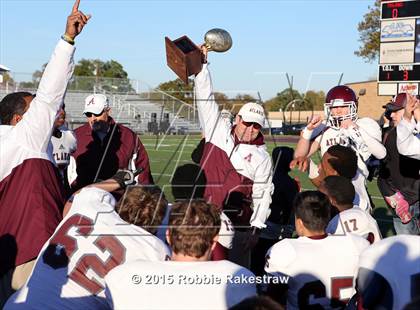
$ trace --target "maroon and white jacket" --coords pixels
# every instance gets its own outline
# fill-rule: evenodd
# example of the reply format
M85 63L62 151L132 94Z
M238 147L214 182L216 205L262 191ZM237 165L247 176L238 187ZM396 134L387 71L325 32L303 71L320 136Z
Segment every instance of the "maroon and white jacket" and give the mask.
M21 121L14 126L0 125L0 256L2 261L0 263L2 271L7 270L36 258L43 245L52 234L62 218L61 213L64 202L63 190L56 170L47 153L48 146L57 112L63 100L68 82L72 75L74 65L73 61L74 47L60 39L45 70L39 85L36 96Z
M73 155L76 165L76 172L71 171L72 182L71 186L73 192L90 184L94 183L95 176L98 175L97 179L104 180L110 178L120 169L129 169L133 170L143 168L143 172L138 175L137 182L144 185L153 184L153 179L151 174L148 155L138 136L129 128L117 123L109 116L109 122L110 126L107 135L101 140L92 130L89 124L85 124L74 131L77 142L77 147ZM100 167L100 164L103 157L103 162Z
M272 163L261 134L253 142L248 144L240 142L233 133L233 127L230 121L220 116L219 108L214 98L211 76L205 63L202 70L196 77L195 82L198 111L200 122L207 143L204 149L201 165L205 173L207 181L205 197L208 201L222 208L225 200L230 196L237 194L243 198L244 203L248 199L248 208L250 212L248 216L250 225L258 228L266 228L265 222L270 213L271 194L274 188L272 181ZM241 217L246 216L247 210L243 208ZM252 210L249 209L252 200L253 206Z

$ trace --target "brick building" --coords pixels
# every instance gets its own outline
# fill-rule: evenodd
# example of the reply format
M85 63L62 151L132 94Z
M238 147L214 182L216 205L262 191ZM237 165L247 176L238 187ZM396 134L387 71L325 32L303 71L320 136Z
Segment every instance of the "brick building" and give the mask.
M365 89L365 94L359 97L358 113L359 117L371 117L377 121L384 111L382 106L389 102L392 96L378 96L377 91L377 83L377 80L367 81L351 83L345 84L355 91L356 95L359 94L360 90Z

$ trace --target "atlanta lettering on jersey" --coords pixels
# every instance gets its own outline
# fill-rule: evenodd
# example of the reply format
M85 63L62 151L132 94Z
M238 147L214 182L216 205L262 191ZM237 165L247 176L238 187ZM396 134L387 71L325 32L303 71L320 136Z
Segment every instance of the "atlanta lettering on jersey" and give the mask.
M56 162L63 161L68 161L66 162L70 161L70 154L66 152L63 152L59 153L55 153L53 154L54 158L54 159Z

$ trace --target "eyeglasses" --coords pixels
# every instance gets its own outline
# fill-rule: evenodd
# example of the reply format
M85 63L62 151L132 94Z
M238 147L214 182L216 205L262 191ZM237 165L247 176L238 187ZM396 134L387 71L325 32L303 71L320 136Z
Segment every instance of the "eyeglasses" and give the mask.
M246 122L242 120L242 124L246 127L254 126L253 127L253 128L259 130L261 129L261 125L255 122Z
M102 112L98 114L97 114L90 112L86 112L84 113L86 117L90 118L91 117L94 115L96 117L100 117L104 112L104 110L102 110Z

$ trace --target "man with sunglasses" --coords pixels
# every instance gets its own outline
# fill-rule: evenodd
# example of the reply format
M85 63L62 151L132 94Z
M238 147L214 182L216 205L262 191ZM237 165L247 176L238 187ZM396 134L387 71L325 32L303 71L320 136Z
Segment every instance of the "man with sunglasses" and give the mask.
M266 227L265 223L270 213L271 194L273 190L272 177L272 163L265 144L261 129L264 124L265 116L263 107L255 102L248 103L243 106L236 117L234 125L228 120L220 116L219 108L214 98L212 83L206 60L202 69L195 79L195 88L200 121L206 142L200 163L205 173L207 180L207 185L205 191L205 199L221 209L225 209L226 215L230 217L235 226L235 236L233 242L233 247L229 255L231 260L246 267L250 266L250 251L258 241L260 230ZM202 49L205 60L207 57L207 50L203 45Z
M75 130L77 142L77 149L72 155L76 161L75 170L70 173L73 177L71 186L73 192L96 181L110 178L116 173L118 169L125 169L136 170L142 167L143 171L138 177L137 182L140 184L153 184L153 179L151 175L148 156L146 151L138 136L130 129L120 124L117 124L110 115L110 108L108 98L102 94L91 94L85 100L85 107L83 112L87 119L87 123Z

